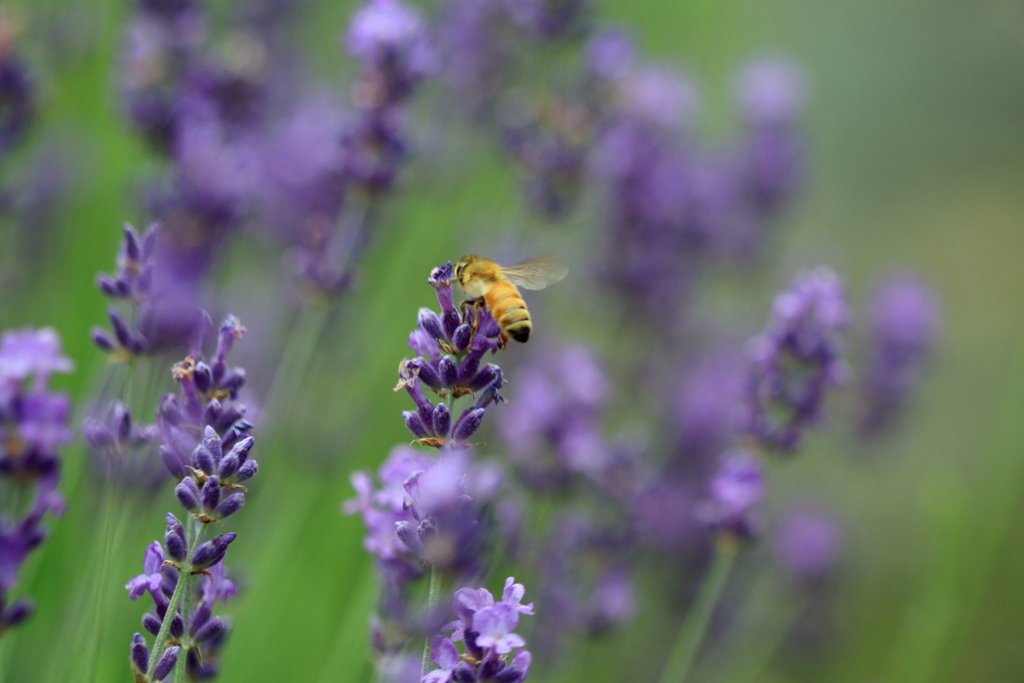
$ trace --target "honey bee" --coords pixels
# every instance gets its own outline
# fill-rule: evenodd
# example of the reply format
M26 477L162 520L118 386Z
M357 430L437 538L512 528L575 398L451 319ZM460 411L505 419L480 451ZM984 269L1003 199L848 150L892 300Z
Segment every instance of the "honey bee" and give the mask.
M458 261L453 272L469 299L462 303L463 311L466 305L485 306L501 329L503 344L509 337L521 343L527 342L532 328L529 313L517 287L533 290L539 290L564 279L568 272L564 263L556 256L546 255L530 258L509 266L501 266L494 262L470 254Z

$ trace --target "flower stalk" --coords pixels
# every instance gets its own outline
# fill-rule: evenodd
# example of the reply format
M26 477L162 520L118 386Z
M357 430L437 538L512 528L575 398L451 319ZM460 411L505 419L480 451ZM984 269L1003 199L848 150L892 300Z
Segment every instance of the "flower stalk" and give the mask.
M167 609L154 643L150 657L146 676L152 681L158 663L164 651L173 620L177 613L178 606L186 592L189 584L189 577L195 572L191 560L182 566L179 575L179 579L169 601ZM189 546L188 557L192 558L204 535L206 525L202 524Z
M726 583L739 548L739 539L731 533L721 533L716 539L710 567L702 582L693 605L681 625L669 659L658 683L682 683L687 679L697 652L704 640L709 623Z

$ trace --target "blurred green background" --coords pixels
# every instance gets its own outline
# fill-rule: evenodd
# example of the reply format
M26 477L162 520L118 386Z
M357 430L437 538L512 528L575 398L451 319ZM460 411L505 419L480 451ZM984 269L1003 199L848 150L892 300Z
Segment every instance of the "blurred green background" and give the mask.
M1024 283L1024 4L1005 2L636 1L616 0L596 4L600 23L620 23L633 31L643 55L687 71L701 87L705 133L725 135L735 121L730 99L735 71L748 57L770 50L795 57L810 74L808 139L810 183L784 228L771 287L779 287L801 266L826 262L847 278L855 313L863 309L873 278L910 266L923 274L941 295L944 322L940 344L925 387L902 433L869 452L850 452L826 437L811 437L800 457L770 468L768 517L800 500L825 505L845 523L846 543L827 638L808 647L783 628L794 601L767 568L769 549L758 546L740 560L733 597L749 616L706 652L693 680L857 682L1019 681L1024 670L1024 552L1013 531L1024 518L1024 364L1020 310ZM338 514L352 468L377 466L393 444L409 439L399 416L408 400L390 390L417 308L433 298L423 281L430 267L471 249L494 252L521 217L513 171L484 150L456 178L430 173L430 159L413 160L398 200L387 210L366 260L359 288L330 313L326 337L299 381L297 399L275 407L280 431L257 442L261 478L239 520L230 562L244 576L242 596L226 609L236 625L221 665L225 681L361 681L373 678L366 629L376 590L358 519ZM38 236L45 257L29 269L3 253L2 327L55 325L79 371L61 382L84 407L105 361L87 340L90 326L104 323L106 303L92 286L96 271L112 269L122 221L145 224L131 193L155 163L118 113L116 65L126 2L32 2L9 5L24 20L20 47L41 78L40 116L29 144L6 163L10 173L29 168L45 149L68 171L52 229ZM86 473L81 442L66 450L67 513L26 566L17 592L37 598L36 616L0 642L0 682L83 681L74 656L89 641L100 645L95 681L128 681L127 646L145 607L128 601L121 586L140 570L144 545L161 534L172 497L126 521L102 606L90 608L102 514ZM531 682L653 680L668 651L679 615L664 614L658 586L646 586L635 623L565 654L566 671L532 670ZM341 79L351 70L337 48L353 2L310 2L302 14L300 34L322 79ZM569 284L544 294L552 307L568 311L560 337L609 344L592 332ZM272 283L237 283L228 276L220 304L240 314L258 310ZM772 292L764 290L744 309L765 312ZM290 325L283 324L264 343L284 344ZM571 249L574 232L550 238L556 248Z

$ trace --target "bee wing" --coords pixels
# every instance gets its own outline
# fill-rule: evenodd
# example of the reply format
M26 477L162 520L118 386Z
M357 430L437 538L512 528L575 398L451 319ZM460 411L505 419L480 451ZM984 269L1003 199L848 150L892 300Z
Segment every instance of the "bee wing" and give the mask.
M530 290L540 290L551 284L558 282L566 277L568 270L563 261L555 255L546 254L529 258L509 266L502 267L502 273L515 285Z

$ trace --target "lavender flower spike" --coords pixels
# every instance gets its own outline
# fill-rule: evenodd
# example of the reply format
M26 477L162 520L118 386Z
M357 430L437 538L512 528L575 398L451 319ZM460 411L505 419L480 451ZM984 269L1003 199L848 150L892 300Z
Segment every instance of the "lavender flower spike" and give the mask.
M425 683L440 683L472 681L493 681L503 683L519 683L526 679L532 658L528 651L519 649L525 645L523 638L514 632L521 614L533 614L532 605L520 605L525 589L510 576L506 581L502 601L496 603L493 596L486 588L463 588L456 591L452 605L457 620L446 625L443 630L455 630L450 638L435 637L431 644L432 660L440 668L426 674L421 680ZM464 641L465 651L460 657L454 643ZM510 664L506 657L517 649Z
M763 472L760 462L754 456L742 451L737 451L728 454L724 457L710 484L710 498L698 508L698 515L707 527L715 533L725 533L740 538L749 538L757 535L759 523L755 513L764 495Z
M849 318L842 282L831 270L820 268L802 273L773 302L771 318L765 330L749 344L751 363L745 394L745 431L766 446L784 452L795 450L806 428L818 420L827 390L846 381L847 370L843 357L842 334Z
M226 578L223 563L229 545L238 537L234 532L223 533L203 542L209 524L220 522L242 509L245 501L241 481L247 481L257 472L256 462L249 457L255 440L246 433L253 426L244 419L245 409L237 397L246 375L241 368L229 368L225 358L245 330L233 316L228 316L218 332L215 356L210 363L190 355L172 367L172 375L180 387L180 395L168 395L159 401L156 433L159 437L161 458L177 482L173 495L190 514L183 522L168 512L163 546L155 540L147 549L144 560L144 573L131 579L126 586L133 601L148 592L156 611L143 616L143 628L157 638L149 652L139 635L132 644L132 665L136 680L158 681L169 675L182 657L188 680L207 680L217 673L217 655L229 632L228 621L212 614L215 603L236 595L236 586ZM97 429L93 437L97 443L112 444L115 436ZM130 432L130 422L117 420L111 431ZM189 583L201 575L205 581L199 593Z
M871 307L871 334L868 369L864 376L862 391L864 406L859 427L864 436L876 435L891 425L905 406L919 383L925 365L931 352L938 323L938 313L934 295L924 283L912 276L901 276L886 281L877 290Z
M52 374L72 370L71 361L62 354L59 336L51 329L7 331L0 338L0 488L6 500L24 502L20 505L0 512L0 635L24 621L32 611L32 603L26 599L11 601L9 594L16 584L20 568L30 553L46 539L47 531L42 522L47 513L61 515L65 504L58 490L61 465L57 447L70 442L74 438L68 426L72 408L67 396L49 391L48 382Z

